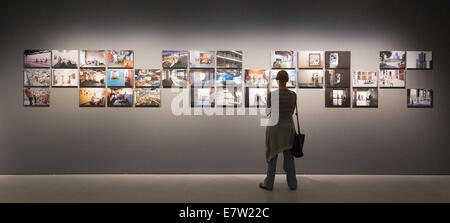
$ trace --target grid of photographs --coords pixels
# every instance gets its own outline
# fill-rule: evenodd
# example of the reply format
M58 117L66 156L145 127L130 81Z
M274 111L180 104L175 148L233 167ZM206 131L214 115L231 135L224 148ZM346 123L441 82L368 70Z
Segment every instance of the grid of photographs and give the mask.
M407 69L427 70L429 70L433 68L432 53L432 51L407 51L406 57L407 63Z
M164 88L184 88L188 86L188 73L186 69L164 69L162 73L162 84Z
M24 50L24 55L23 80L23 106L28 107L50 107L50 88L52 80L51 61L51 50Z
M380 83L380 88L404 88L406 85L406 71L404 70L400 70L396 69L398 70L381 70L380 73L380 78L379 85Z
M284 70L288 73L289 77L289 80L286 85L286 87L290 88L294 88L296 87L297 77L297 71L295 70ZM270 73L270 87L273 88L278 88L278 82L276 79L276 77L279 71L282 71L280 70L271 70Z
M358 88L353 88L353 107L378 107L378 88L374 87L367 88L365 87L356 87Z
M325 60L324 51L308 51L302 50L304 51L299 51L299 63L297 75L297 84L299 88L323 88L325 79L324 76L325 74L323 69L325 66Z
M138 107L160 107L161 105L161 89L159 88L136 88L135 91L135 106Z
M165 69L184 68L185 70L188 66L189 51L185 50L163 50L162 53L162 67Z
M350 88L351 76L350 78L351 56L351 51L325 51L325 68L326 66L325 75L325 107L337 107L346 108L350 107L351 101Z
M261 69L246 69L245 72L245 87L258 88L260 88L267 87L269 83L269 76L268 71Z
M78 68L78 50L52 50L52 68Z
M424 89L407 89L407 107L415 108L419 108L421 107L425 108L429 108L433 107L433 90L428 88Z
M271 51L271 68L274 69L295 69L297 66L297 52L295 51Z
M159 88L161 84L161 70L159 69L135 69L135 87L146 87Z

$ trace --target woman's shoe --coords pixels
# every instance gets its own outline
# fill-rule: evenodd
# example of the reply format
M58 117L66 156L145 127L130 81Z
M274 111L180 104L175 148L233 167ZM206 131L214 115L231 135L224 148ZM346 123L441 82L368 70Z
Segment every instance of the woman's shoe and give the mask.
M272 188L270 188L266 187L263 183L259 183L259 187L265 190L272 191Z

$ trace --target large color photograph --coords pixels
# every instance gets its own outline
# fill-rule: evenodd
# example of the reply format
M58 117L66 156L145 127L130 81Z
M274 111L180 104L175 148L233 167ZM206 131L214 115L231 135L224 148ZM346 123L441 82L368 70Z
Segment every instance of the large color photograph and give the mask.
M135 89L135 106L138 107L160 107L161 105L161 89L159 88L139 88Z
M109 50L107 56L108 67L115 68L133 68L134 64L134 54L133 50Z
M53 50L52 53L52 68L78 68L78 50Z
M36 106L34 107L43 106L50 106L50 88L32 87L34 88L24 88L23 93L23 102L24 106Z
M164 69L162 73L162 84L164 88L184 88L188 86L188 74L186 69Z
M103 50L81 50L80 53L80 67L83 68L102 67L106 67L106 62L105 51Z
M253 88L258 87L267 87L269 82L269 72L265 70L261 69L246 69L245 72L245 87L249 87Z
M24 67L27 68L50 68L51 64L51 51L49 50L25 50L24 53Z
M187 68L188 65L189 51L185 50L163 50L162 53L162 67L166 69L181 68Z
M156 87L160 87L161 83L161 70L159 69L135 69L135 87L150 87L154 88Z
M108 82L107 80L108 87L133 87L133 69L108 69L107 74Z
M95 68L91 68L87 69L80 69L80 78L79 76L80 82L80 87L105 87L106 71L104 68L99 68L93 69Z
M104 88L80 88L79 93L79 106L82 107L103 107L105 106L106 96L106 89Z
M50 69L24 69L24 86L27 87L46 87L50 86L51 78L51 74Z
M108 107L132 107L134 103L133 101L134 99L133 93L134 93L132 88L108 88L107 91L107 103Z

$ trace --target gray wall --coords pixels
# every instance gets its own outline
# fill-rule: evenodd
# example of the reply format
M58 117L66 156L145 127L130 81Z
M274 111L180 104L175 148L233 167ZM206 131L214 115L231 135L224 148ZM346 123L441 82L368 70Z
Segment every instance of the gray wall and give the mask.
M298 89L302 128L307 135L305 157L296 161L298 173L395 174L450 174L449 103L449 85L448 2L380 1L365 2L359 1L308 1L263 2L259 1L229 1L202 3L198 1L173 2L87 1L72 1L73 5L54 2L33 1L12 3L3 7L0 62L1 66L0 87L1 92L0 119L0 174L31 173L261 173L265 172L264 149L265 128L259 126L259 116L174 116L170 111L170 101L174 94L167 89L162 90L162 108L78 108L78 89L51 89L51 108L26 108L22 106L22 54L24 49L46 48L55 49L135 49L135 68L160 68L161 49L235 49L244 50L244 68L269 68L270 49L350 50L352 54L351 61L352 70L372 70L378 68L378 54L380 50L433 50L434 69L430 71L407 71L407 88L433 88L435 97L433 109L407 109L406 104L406 89L379 89L379 107L371 109L324 108L324 89Z

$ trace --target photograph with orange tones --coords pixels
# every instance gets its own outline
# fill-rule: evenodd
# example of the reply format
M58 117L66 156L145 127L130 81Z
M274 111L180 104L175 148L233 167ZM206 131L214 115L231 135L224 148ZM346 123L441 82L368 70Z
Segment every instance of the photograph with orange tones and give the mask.
M98 69L80 69L80 78L79 76L80 82L80 87L105 87L105 84L106 70L102 68Z
M81 107L104 107L105 105L105 95L106 91L105 88L80 88L79 105Z
M133 50L109 50L107 56L108 67L115 68L121 68L123 67L128 68L132 68L134 65L134 54Z
M269 76L268 71L267 71L263 69L248 69L246 70L245 71L245 87L267 87L269 82Z

